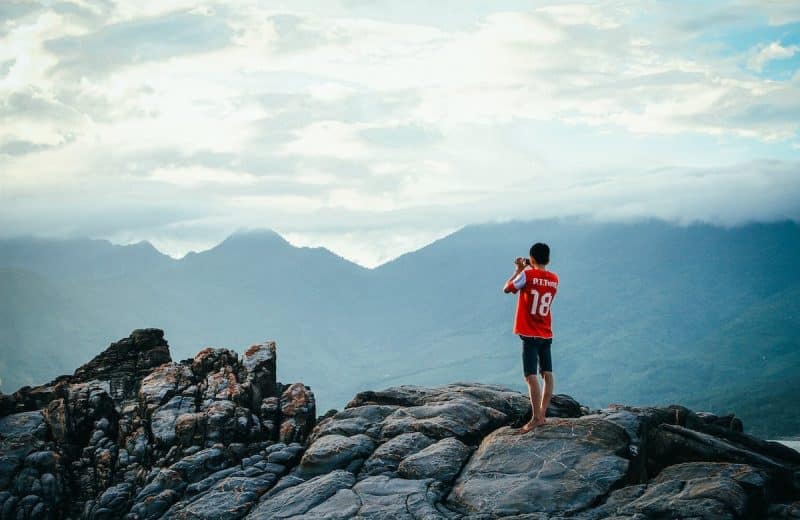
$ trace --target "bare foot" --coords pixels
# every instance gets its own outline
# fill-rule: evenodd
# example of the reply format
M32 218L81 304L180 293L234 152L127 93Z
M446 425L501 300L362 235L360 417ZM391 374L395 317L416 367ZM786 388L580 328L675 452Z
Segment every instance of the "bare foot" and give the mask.
M541 418L539 419L532 419L524 425L519 429L520 434L527 433L539 426L546 424L545 418Z

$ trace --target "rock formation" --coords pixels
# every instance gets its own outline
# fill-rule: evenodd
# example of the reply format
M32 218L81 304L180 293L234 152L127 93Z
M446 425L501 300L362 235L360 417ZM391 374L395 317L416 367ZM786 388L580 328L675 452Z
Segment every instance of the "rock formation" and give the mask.
M258 497L266 491L298 461L306 438L316 422L314 394L299 382L285 387L276 381L276 346L271 342L250 346L241 358L230 349L204 348L193 359L173 363L161 329L142 329L117 342L69 376L62 376L49 383L0 397L0 518L159 518L165 515L190 517L199 509L204 515L246 513Z
M257 519L464 519L651 519L800 518L800 453L779 444L748 436L736 417L693 412L681 406L643 407L615 406L591 411L568 396L554 395L547 425L522 435L517 428L531 416L527 396L499 386L460 382L436 388L406 386L358 393L345 408L317 418L312 391L300 383L282 385L275 379L275 343L252 345L241 358L232 350L207 348L188 361L172 362L161 330L136 330L71 375L0 398L0 518Z

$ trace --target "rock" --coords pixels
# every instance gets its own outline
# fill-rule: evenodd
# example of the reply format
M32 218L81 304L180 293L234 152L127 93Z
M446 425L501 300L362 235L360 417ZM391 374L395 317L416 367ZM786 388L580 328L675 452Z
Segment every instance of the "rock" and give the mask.
M157 445L163 447L168 447L174 445L179 440L176 431L176 424L180 416L187 414L194 413L196 408L194 399L181 396L175 396L166 403L155 410L152 415L150 425L153 438ZM188 444L191 440L191 436L183 435L183 442Z
M790 496L800 491L796 477L797 468L786 462L748 449L708 434L673 425L664 424L650 432L650 456L664 466L685 462L726 462L746 464L767 470L778 477L781 495Z
M377 441L380 436L383 420L397 410L399 406L377 405L366 404L357 407L349 408L337 413L318 424L308 439L312 442L323 435L336 434L350 436L358 434L365 434Z
M71 375L0 397L0 518L185 519L210 518L386 518L476 520L503 518L518 520L700 518L793 518L800 508L800 454L784 446L747 435L736 417L693 412L681 406L651 407L612 406L592 412L567 395L553 396L547 425L523 436L516 429L531 415L527 396L500 386L461 382L437 387L402 386L358 393L343 411L331 411L317 420L313 392L301 382L286 386L276 382L276 351L274 341L253 345L240 358L234 350L210 347L179 363L169 360L169 348L159 329L140 329L119 341Z
M70 383L87 382L93 380L106 381L109 386L108 394L118 402L124 399L135 397L142 379L158 366L171 361L168 344L164 339L164 334L162 330L153 328L133 330L130 336L110 345L104 352L97 356L88 363L78 368L70 379Z
M550 404L546 412L546 417L565 418L576 418L584 415L579 402L567 395L557 394L552 396Z
M315 477L309 480L287 488L261 501L258 505L246 518L254 520L264 520L296 518L303 518L307 512L336 494L338 490L350 488L355 482L355 477L351 472L340 470L334 470L329 473Z
M359 474L359 478L363 478L367 476L395 472L401 460L410 455L417 453L422 449L433 444L434 441L423 434L418 432L412 432L399 435L380 445L365 462Z
M582 517L587 519L604 518L615 515L626 517L640 515L646 518L764 518L766 513L769 478L766 473L750 466L719 463L686 463L669 467L648 484L626 488L613 492L606 504L594 510L586 512Z
M155 518L165 515L244 515L255 501L298 461L315 420L314 394L301 383L291 386L282 407L275 372L275 343L250 346L241 360L229 349L206 348L186 362L172 363L162 330L140 329L117 342L69 376L62 376L45 385L23 388L11 396L0 396L0 493L2 517L54 516L104 518L116 517ZM256 455L278 437L280 424L285 424L283 437L292 444L282 446L271 455L281 464L265 461L267 454ZM275 402L268 428L261 424L262 402ZM220 497L242 488L236 505L230 496L227 505ZM216 488L225 482L241 487L222 490ZM247 468L234 466L247 457L251 461Z
M282 417L279 429L279 442L293 442L307 438L315 426L316 418L316 408L314 396L310 389L301 383L294 383L284 390L280 399L280 409Z
M388 518L413 520L420 518L432 520L447 518L437 510L435 503L441 498L441 492L437 484L431 480L410 480L388 477L383 475L369 477L353 486L352 489L341 489L327 500L307 511L301 518L308 519L354 518L379 520Z
M121 518L130 510L132 485L129 483L120 483L107 489L95 500L91 501L85 511L84 516L90 519L111 518Z
M448 484L459 474L464 463L471 453L471 449L457 439L448 437L417 452L406 457L399 463L398 474L402 477L410 479L421 479L432 478Z
M44 416L41 411L30 411L0 417L0 441L4 451L8 450L12 445L27 443L33 443L45 441L47 433L47 427Z
M250 409L257 410L263 399L278 395L276 376L276 345L274 341L251 345L245 352L242 359L243 375L243 383L250 388L251 400Z
M696 412L695 414L699 420L705 425L730 430L739 433L743 433L743 422L733 414L728 414L721 417L709 412Z
M372 391L360 392L345 408L353 408L371 404L410 407L422 406L427 404L458 400L467 400L496 410L509 417L522 418L526 413L530 413L529 399L520 393L501 386L473 383L456 383L436 388L432 388L408 385L399 386L376 392Z
M524 435L507 427L498 430L486 437L459 476L447 500L448 505L465 513L484 513L502 515L533 513L572 513L587 508L625 480L629 463L623 456L627 451L628 437L622 428L604 420L592 417L569 420L557 420Z
M175 396L180 394L187 388L193 384L194 377L190 368L182 364L170 362L156 368L142 380L138 394L138 400L144 416L149 417L154 410L163 405Z
M494 409L466 399L459 399L398 409L383 421L382 438L390 438L402 433L421 432L432 438L437 439L453 436L467 443L479 441L483 436L507 422L509 418L504 414Z
M359 434L352 437L347 437L339 435L328 435L317 440L306 450L297 469L298 477L307 478L328 473L338 469L346 469L355 474L362 464L372 453L375 447L374 441L365 435Z
M185 504L177 504L168 510L162 519L237 519L246 515L255 504L263 493L273 485L276 479L273 475L261 478L255 477L229 477L222 480L197 498Z

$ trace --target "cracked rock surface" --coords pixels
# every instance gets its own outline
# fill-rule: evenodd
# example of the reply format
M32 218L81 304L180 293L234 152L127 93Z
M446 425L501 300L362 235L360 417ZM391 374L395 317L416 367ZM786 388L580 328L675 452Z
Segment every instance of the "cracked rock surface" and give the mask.
M204 348L193 359L173 363L162 330L139 328L69 376L0 397L0 520L49 518L204 519L444 519L487 520L497 518L536 520L800 518L800 454L782 445L748 436L735 416L697 413L680 406L656 407L613 406L593 412L568 396L554 396L547 424L523 435L518 429L531 415L527 396L500 386L463 382L436 387L402 386L358 393L344 409L316 417L314 394L302 383L284 385L276 380L276 346L270 342L250 346L242 356L226 348Z

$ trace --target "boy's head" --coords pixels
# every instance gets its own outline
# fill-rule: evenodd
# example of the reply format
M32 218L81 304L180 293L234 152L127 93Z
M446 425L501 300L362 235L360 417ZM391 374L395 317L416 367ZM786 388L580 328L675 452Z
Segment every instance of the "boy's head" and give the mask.
M550 250L549 246L543 243L535 243L530 249L529 253L532 260L538 264L543 266L549 264L550 254Z

